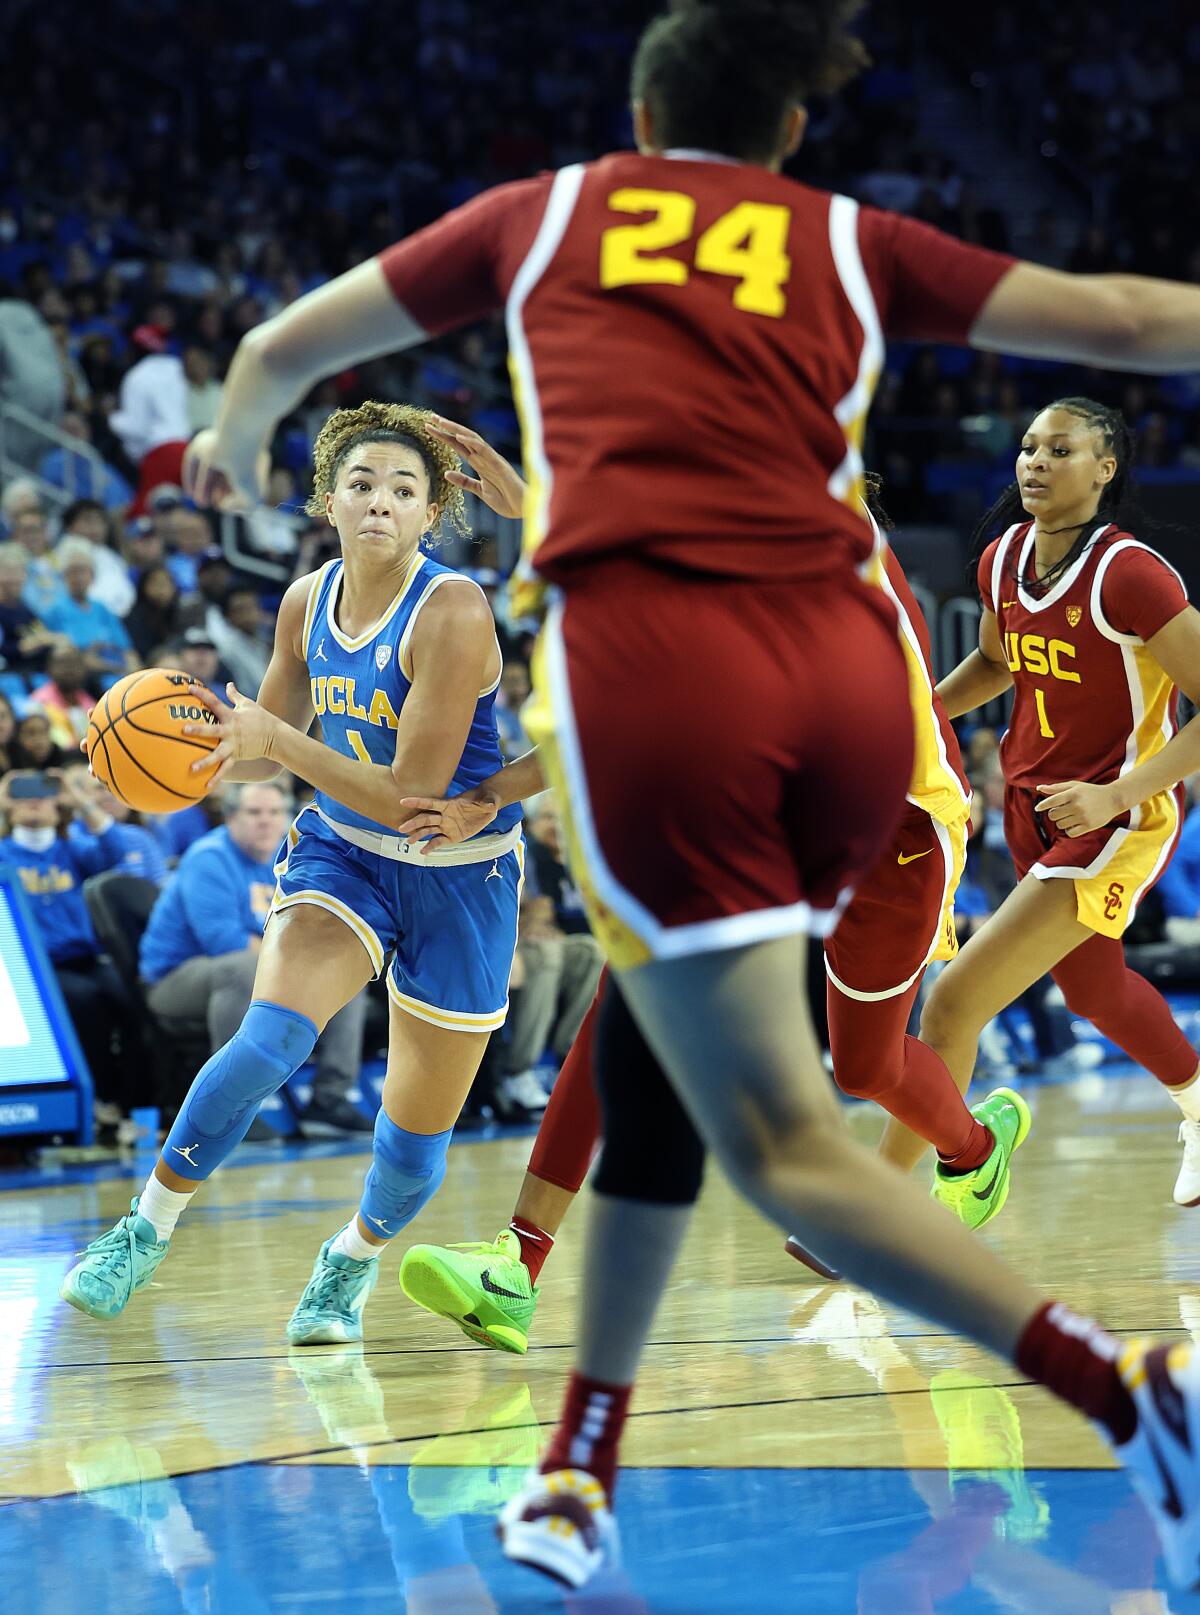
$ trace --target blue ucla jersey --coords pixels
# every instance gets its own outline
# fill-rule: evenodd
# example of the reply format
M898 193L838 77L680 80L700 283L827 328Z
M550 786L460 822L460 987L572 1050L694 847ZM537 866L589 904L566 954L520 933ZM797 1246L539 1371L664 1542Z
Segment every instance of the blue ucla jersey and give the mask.
M462 575L417 551L399 590L373 627L352 638L337 625L336 610L343 573L342 560L329 561L313 578L304 618L303 645L314 706L325 743L344 755L389 767L394 759L398 719L411 686L410 642L417 615L428 598L447 579L462 579ZM493 709L499 678L478 697L464 751L448 789L449 796L461 793L495 773L503 764ZM394 836L395 827L378 823L318 791L315 802L335 822ZM519 804L503 808L482 834L493 835L511 828L522 817Z

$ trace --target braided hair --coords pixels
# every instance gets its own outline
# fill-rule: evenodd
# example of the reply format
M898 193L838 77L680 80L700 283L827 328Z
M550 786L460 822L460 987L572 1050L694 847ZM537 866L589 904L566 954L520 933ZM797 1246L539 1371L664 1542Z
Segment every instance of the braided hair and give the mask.
M1137 508L1131 496L1131 476L1134 448L1132 436L1122 412L1082 395L1053 400L1040 411L1063 410L1086 422L1101 437L1104 453L1113 455L1117 463L1113 477L1101 492L1095 515L1095 521L1128 527L1139 520ZM1028 520L1018 483L1013 480L980 519L972 534L972 567L992 539L1012 525ZM1093 522L1087 522L1069 550L1040 582L1048 584L1064 573L1090 545Z
M640 38L632 63L630 98L647 103L661 147L707 150L748 161L767 162L778 154L787 112L813 94L833 94L870 63L864 45L849 29L864 0L674 0L668 12L651 22Z

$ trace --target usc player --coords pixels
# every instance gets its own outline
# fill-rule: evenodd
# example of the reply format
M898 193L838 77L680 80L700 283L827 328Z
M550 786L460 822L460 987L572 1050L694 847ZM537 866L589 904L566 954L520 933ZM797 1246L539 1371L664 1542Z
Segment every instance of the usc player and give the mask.
M1075 397L1051 402L1029 423L1017 456L1015 481L979 525L990 540L977 567L983 608L978 648L937 687L948 714L956 718L1013 687L1015 704L1000 752L1005 784L1004 832L1020 883L936 981L922 1013L920 1038L941 1058L965 1093L983 1025L1049 970L1070 1008L1152 1073L1180 1108L1183 1157L1173 1194L1179 1205L1200 1204L1200 1056L1179 1028L1161 994L1126 964L1121 938L1142 900L1172 857L1181 825L1181 803L1174 782L1149 774L1175 733L1178 688L1200 701L1200 620L1175 569L1126 529L1131 439L1122 415L1090 399ZM907 1166L925 1144L890 1123L884 1154ZM1059 781L1066 781L1107 813L1086 823Z

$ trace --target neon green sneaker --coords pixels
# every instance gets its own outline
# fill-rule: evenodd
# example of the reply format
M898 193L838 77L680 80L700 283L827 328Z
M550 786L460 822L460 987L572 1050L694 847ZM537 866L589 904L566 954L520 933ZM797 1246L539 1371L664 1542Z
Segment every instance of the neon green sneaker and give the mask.
M994 1521L995 1534L1009 1541L1030 1542L1046 1537L1050 1525L1050 1508L1041 1492L1026 1479L1022 1432L1018 1410L1006 1391L977 1377L952 1369L936 1375L929 1384L932 1406L947 1446L947 1465L952 1491L962 1479L981 1476L998 1484L1009 1494L1009 1508Z
M425 1309L454 1321L471 1340L495 1349L523 1355L527 1351L529 1330L540 1292L531 1282L516 1234L506 1228L493 1243L470 1243L447 1246L419 1245L407 1250L399 1270L399 1284L409 1299Z
M66 1275L60 1288L60 1297L77 1309L96 1319L110 1320L122 1312L134 1293L148 1284L169 1248L169 1241L158 1241L154 1227L138 1213L139 1201L136 1196L131 1202L129 1215L123 1217L105 1234L90 1243L81 1254L81 1259Z
M973 1116L992 1132L996 1142L992 1152L980 1166L967 1173L947 1173L940 1161L935 1169L931 1194L971 1228L976 1229L990 1221L1003 1208L1009 1192L1011 1156L1027 1137L1031 1123L1030 1111L1024 1099L1013 1090L1002 1087L994 1090L971 1109Z

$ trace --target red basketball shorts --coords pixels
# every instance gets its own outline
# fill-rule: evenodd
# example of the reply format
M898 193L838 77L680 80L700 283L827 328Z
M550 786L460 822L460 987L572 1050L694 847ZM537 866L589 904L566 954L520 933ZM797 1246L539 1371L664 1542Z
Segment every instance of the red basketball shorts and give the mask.
M543 746L547 775L558 791L568 849L596 934L618 968L805 931L831 931L855 881L874 863L900 817L912 763L912 727L906 671L889 603L853 573L829 579L771 583L702 579L633 564L604 567L552 610L534 657L534 695L522 714L531 737Z
M923 810L908 804L885 850L865 875L825 947L826 971L835 986L848 997L868 1002L896 996L910 989L931 959L952 959L958 951L953 912L954 898L964 868L969 821L966 816L947 827Z

